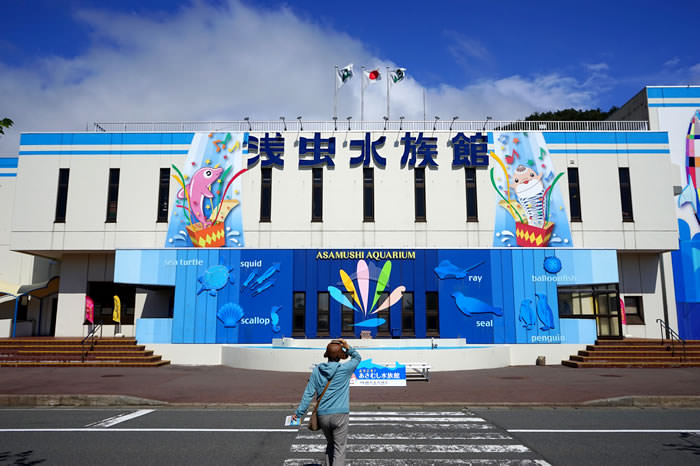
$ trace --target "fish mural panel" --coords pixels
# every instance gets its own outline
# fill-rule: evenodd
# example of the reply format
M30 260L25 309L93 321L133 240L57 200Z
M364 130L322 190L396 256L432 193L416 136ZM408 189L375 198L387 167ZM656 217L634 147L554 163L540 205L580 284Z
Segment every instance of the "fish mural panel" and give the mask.
M172 176L180 187L173 203L165 245L173 248L194 247L200 248L225 247L239 248L244 246L243 228L241 210L242 206L240 177L248 170L244 167L244 159L247 153L247 143L248 133L195 133L183 168L172 165Z

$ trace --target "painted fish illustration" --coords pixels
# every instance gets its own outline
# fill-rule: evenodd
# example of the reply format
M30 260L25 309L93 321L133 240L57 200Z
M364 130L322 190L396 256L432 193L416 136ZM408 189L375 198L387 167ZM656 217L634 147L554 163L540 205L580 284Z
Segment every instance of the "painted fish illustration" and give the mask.
M248 286L256 274L256 271L252 271L254 272L251 272L247 279L243 282L242 287L245 288Z
M204 291L208 291L210 295L215 297L217 296L217 292L226 286L227 282L234 283L235 279L231 273L234 269L230 269L224 265L211 266L202 276L201 275L198 279L202 287L198 290L197 295L201 294Z
M532 304L532 300L526 298L521 301L520 309L519 314L519 320L527 330L531 330L537 323L537 317L535 312L531 305Z
M254 290L253 295L254 296L256 296L264 291L274 285L275 281L274 279L267 281L266 283Z
M491 313L498 316L502 316L503 312L501 309L493 307L486 303L478 299L465 296L462 292L456 291L451 296L455 298L456 304L459 310L469 317L473 314L478 314Z
M700 217L698 214L698 206L700 202L697 189L698 185L697 172L698 168L695 151L695 141L700 139L700 109L696 109L694 113L689 126L686 138L686 172L688 183L683 189L678 199L678 207L686 204L690 204L697 219L700 223Z
M180 189L177 195L177 199L182 199L189 198L191 213L202 223L204 227L211 225L204 212L204 198L213 199L213 194L211 191L211 184L215 182L223 172L223 168L202 167L193 174L190 181L185 187L185 190Z
M272 329L275 333L279 332L281 328L280 329L279 323L280 319L278 313L281 310L282 306L276 305L271 308L270 314Z
M217 317L223 324L225 328L232 328L237 326L239 321L244 315L243 309L240 305L233 303L227 303L220 308L217 312Z
M544 331L554 329L554 319L553 312L551 308L547 302L547 296L543 294L536 293L537 305L537 315L543 326L539 328Z
M447 259L440 262L440 263L434 270L440 279L454 278L458 279L462 279L466 277L468 272L475 268L484 263L483 261L464 269L460 268Z
M280 270L280 263L272 263L274 264L270 267L258 278L254 281L258 284L261 284L267 279L273 275L276 272Z

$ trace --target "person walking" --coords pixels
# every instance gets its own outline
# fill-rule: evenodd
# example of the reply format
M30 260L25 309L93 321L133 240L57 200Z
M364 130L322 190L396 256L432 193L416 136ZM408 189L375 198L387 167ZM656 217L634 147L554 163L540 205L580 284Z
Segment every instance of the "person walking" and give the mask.
M343 339L330 341L323 356L329 360L317 365L312 372L299 405L293 418L295 420L304 416L315 394L320 395L329 384L319 404L317 412L319 425L327 441L325 460L326 466L343 466L345 462L345 452L349 423L349 384L351 376L361 360L360 354ZM340 360L349 357L350 361L341 364Z

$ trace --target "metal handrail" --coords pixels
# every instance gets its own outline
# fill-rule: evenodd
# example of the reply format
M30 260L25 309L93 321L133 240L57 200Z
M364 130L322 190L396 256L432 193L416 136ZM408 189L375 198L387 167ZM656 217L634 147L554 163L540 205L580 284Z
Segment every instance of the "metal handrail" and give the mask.
M675 356L675 341L681 342L682 349L682 353L681 360L684 361L687 359L686 348L686 340L682 339L678 333L673 330L665 320L661 319L656 319L656 321L660 326L661 339L662 345L664 342L664 329L666 333L668 341L670 341L672 350L672 356Z
M280 121L254 121L250 120L232 121L185 121L131 122L93 122L91 131L96 132L190 132L196 131L267 132L312 132L387 131L395 132L410 131L418 131L429 132L434 131L467 132L492 131L649 131L648 121L523 121L513 120L441 121L418 121L398 120L376 121L358 121L342 118L336 121L302 121L298 120Z
M97 330L99 329L100 333L100 338L102 338L103 323L101 320L99 323L93 326L93 327L89 332L87 336L85 336L81 342L81 362L85 362L87 356L90 351L94 350L95 343ZM90 344L89 348L86 352L85 347L86 343L89 339Z

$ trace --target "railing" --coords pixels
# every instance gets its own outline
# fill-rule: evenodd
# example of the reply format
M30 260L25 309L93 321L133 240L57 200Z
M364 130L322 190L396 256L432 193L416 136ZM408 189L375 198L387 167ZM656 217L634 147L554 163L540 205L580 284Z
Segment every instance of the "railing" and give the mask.
M86 337L84 337L81 343L81 362L85 362L86 358L90 351L94 350L95 342L98 329L100 333L100 339L102 336L103 325L101 321L100 323L92 326ZM86 352L86 344L89 344L89 347Z
M683 361L687 359L686 348L686 341L680 337L678 333L677 333L669 326L667 322L661 319L656 319L656 321L660 326L661 340L663 345L665 340L664 337L664 330L666 335L666 339L671 343L672 352L672 356L676 355L676 342L680 343L682 347L682 353L681 360Z
M648 121L496 121L492 120L480 121L453 121L449 120L423 121L390 120L384 121L356 121L339 118L337 121L301 121L297 120L283 121L210 121L204 122L190 121L172 122L168 121L156 122L96 122L91 125L94 132L188 132L203 131L260 132L303 132L364 131L451 131L455 132L502 131L648 131Z

